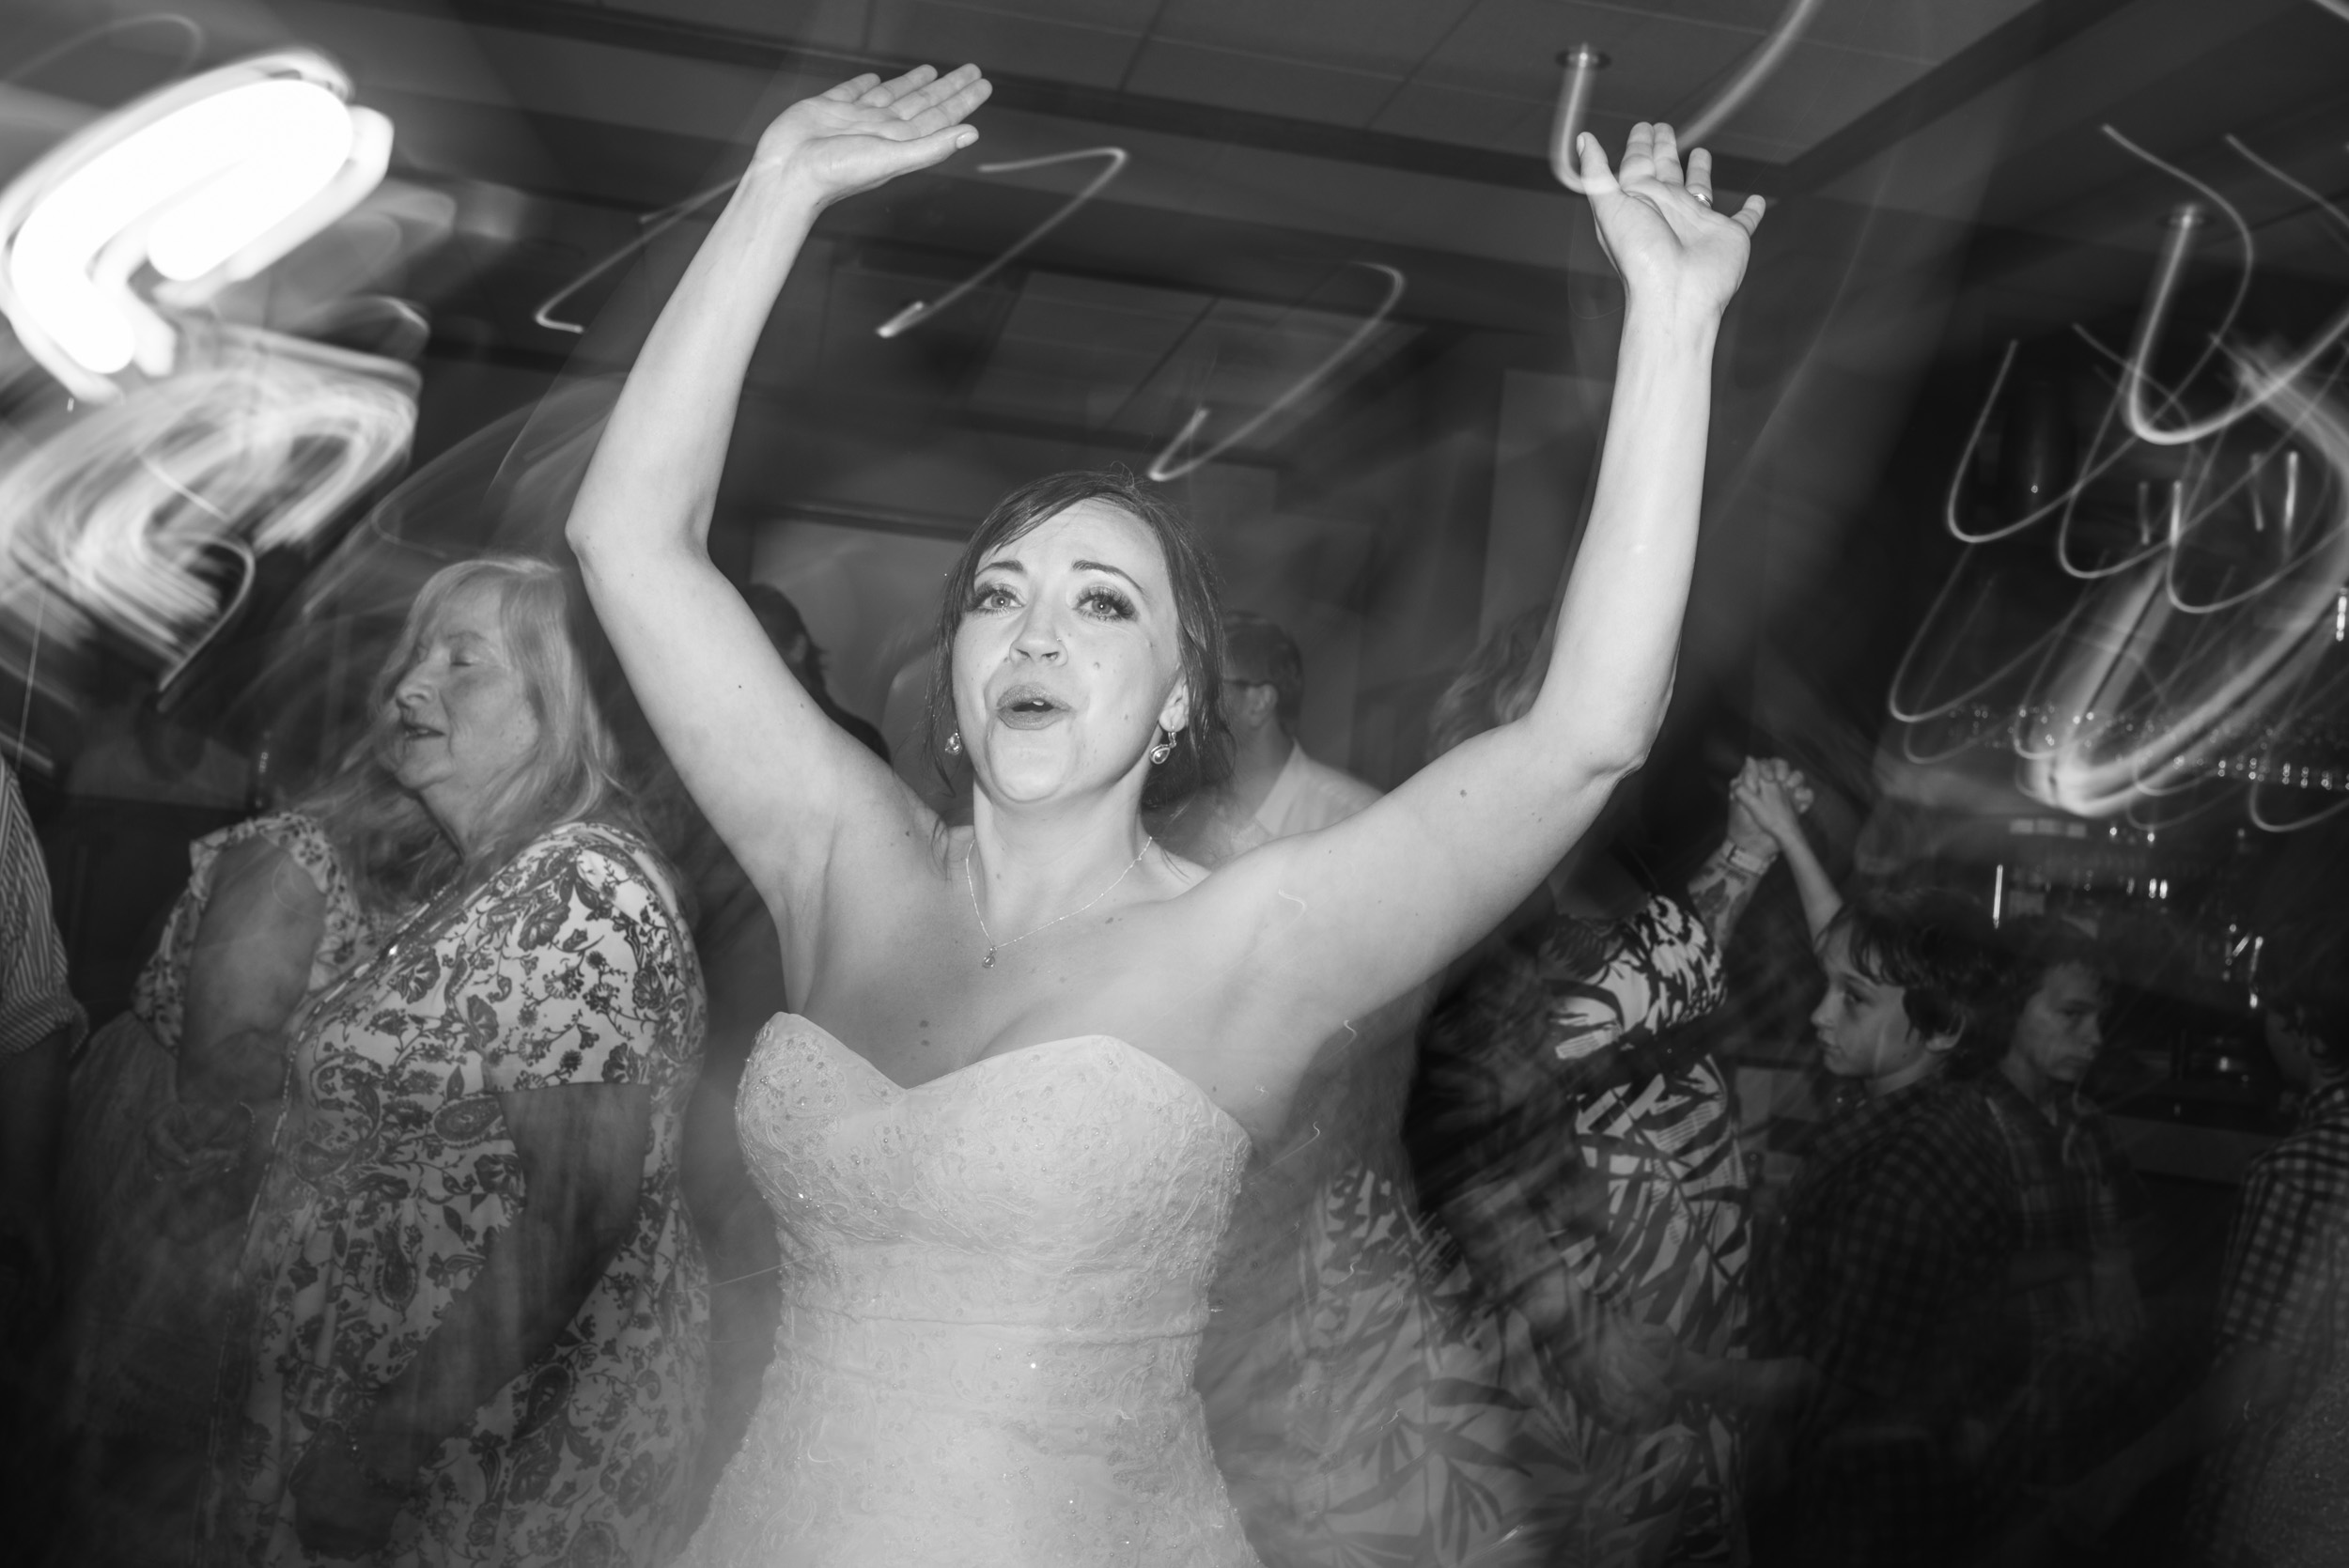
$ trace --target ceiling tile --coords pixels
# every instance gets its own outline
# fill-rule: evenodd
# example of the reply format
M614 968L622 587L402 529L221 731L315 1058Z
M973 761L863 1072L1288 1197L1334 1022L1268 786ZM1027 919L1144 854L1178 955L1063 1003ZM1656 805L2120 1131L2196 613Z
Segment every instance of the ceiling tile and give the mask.
M1169 0L1153 34L1159 39L1391 76L1406 75L1476 0Z
M1940 61L2034 6L2038 0L1824 0L1803 31L1804 39L1915 59ZM1632 4L1618 0L1579 0L1571 9L1611 10L1643 17L1663 16L1743 30L1758 38L1773 30L1792 8L1792 0L1658 0L1650 4Z
M870 50L889 57L928 60L943 69L970 60L1004 74L1045 78L1100 87L1115 87L1126 73L1136 41L1135 35L1037 20L931 0L874 0Z
M1545 143L1552 107L1548 100L1491 95L1416 81L1407 83L1369 127L1380 132L1501 150L1526 151L1528 136L1536 147Z
M1401 78L1368 74L1161 39L1146 43L1127 85L1132 92L1179 99L1220 106L1356 127L1365 125L1393 92Z
M668 23L693 23L785 40L812 48L859 53L864 48L869 0L802 0L786 7L770 0L614 0L609 6L594 0L567 0L583 10L605 9L656 18Z
M1629 120L1658 114L1701 85L1714 80L1746 56L1755 42L1750 32L1607 8L1546 0L1481 0L1476 8L1427 59L1417 78L1434 85L1504 96L1554 100L1561 80L1556 54L1578 43L1590 43L1610 58L1598 77L1598 113Z
M1721 149L1744 154L1753 150L1746 143L1773 143L1805 149L1830 135L1931 69L1923 62L1819 46L1798 45L1787 54L1780 69L1741 106L1712 141ZM1719 84L1708 84L1668 111L1680 117L1692 114L1711 99Z

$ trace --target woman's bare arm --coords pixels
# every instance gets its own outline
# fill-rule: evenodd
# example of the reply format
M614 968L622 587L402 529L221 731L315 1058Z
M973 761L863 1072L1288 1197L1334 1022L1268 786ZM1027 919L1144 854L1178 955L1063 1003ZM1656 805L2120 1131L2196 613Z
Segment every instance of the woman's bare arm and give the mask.
M1590 826L1619 780L1641 763L1661 722L1670 691L1696 539L1705 453L1712 353L1720 316L1742 273L1760 203L1720 217L1688 193L1670 130L1641 125L1633 131L1619 180L1591 138L1581 153L1602 239L1626 279L1626 309L1613 399L1592 515L1567 583L1542 692L1525 717L1463 743L1344 825L1268 846L1231 863L1201 889L1204 903L1245 909L1259 993L1287 1030L1332 1023L1424 978L1505 915ZM1698 153L1690 169L1699 189L1709 185L1709 160Z
M567 529L595 607L641 703L695 800L770 904L796 905L817 886L844 821L858 820L895 842L919 808L881 762L828 721L770 648L751 612L707 555L707 534L744 378L771 307L816 218L829 203L940 161L976 137L961 121L987 95L988 85L970 66L941 79L926 66L885 85L864 75L788 109L765 134L743 179L658 319L627 381L581 488Z
M179 1097L194 1106L213 1110L272 1100L282 1093L286 1027L303 997L325 925L326 896L289 853L268 838L256 836L226 847L215 862L212 888L194 941L186 979L177 1077Z

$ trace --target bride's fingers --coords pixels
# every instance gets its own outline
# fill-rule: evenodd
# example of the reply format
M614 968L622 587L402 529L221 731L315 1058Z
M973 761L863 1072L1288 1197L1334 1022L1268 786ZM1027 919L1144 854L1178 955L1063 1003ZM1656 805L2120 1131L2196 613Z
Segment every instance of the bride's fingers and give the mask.
M979 69L974 65L964 65L916 89L908 92L891 105L891 112L909 119L951 98L980 78Z
M1621 163L1617 172L1620 179L1626 183L1652 172L1654 161L1654 127L1648 122L1634 123L1626 138Z
M1737 212L1732 215L1734 221L1750 236L1755 232L1766 212L1766 202L1759 194L1750 195Z
M937 74L935 68L925 63L916 66L900 76L881 83L868 90L859 101L868 106L880 107L889 106L904 96L927 85Z
M963 120L991 95L992 84L985 79L975 77L946 99L926 108L905 122L906 132L914 136L926 136Z
M867 72L840 83L820 95L825 100L841 102L853 102L875 85L879 80L875 73Z
M1683 183L1683 169L1674 130L1670 124L1658 122L1653 127L1652 150L1656 176L1666 184Z
M1708 208L1713 205L1712 159L1708 149L1699 148L1689 154L1687 162L1686 187L1690 195Z
M1595 135L1586 132L1578 135L1576 148L1579 172L1588 191L1610 191L1616 188L1617 179L1615 171L1610 167L1603 147ZM1626 164L1631 154L1626 148Z
M950 125L929 134L903 143L903 161L894 173L900 174L929 166L975 143L980 138L976 128L959 125Z

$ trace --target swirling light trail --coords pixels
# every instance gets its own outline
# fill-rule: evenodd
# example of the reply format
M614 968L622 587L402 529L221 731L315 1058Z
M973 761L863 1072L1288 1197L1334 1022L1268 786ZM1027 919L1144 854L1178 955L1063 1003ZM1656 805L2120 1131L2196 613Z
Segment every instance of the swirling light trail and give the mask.
M2132 342L2124 376L2124 411L2130 429L2140 440L2155 445L2183 445L2217 435L2280 394L2285 384L2312 367L2349 330L2348 303L2295 353L2273 360L2258 376L2241 376L2245 390L2218 411L2171 427L2159 426L2145 405L2151 361L2166 322L2200 220L2198 215L2191 221L2173 221ZM2237 283L2223 319L2179 385L2200 373L2220 348L2248 294L2253 259L2251 233L2238 210L2213 188L2134 143L2109 124L2102 128L2106 136L2139 159L2191 187L2222 212L2235 232L2242 257ZM2338 224L2344 222L2335 209L2309 188L2259 158L2232 135L2224 138L2231 149L2316 203L2318 210Z
M1145 477L1159 484L1182 478L1250 437L1324 381L1344 362L1361 349L1399 303L1408 282L1401 271L1381 263L1359 261L1351 263L1386 276L1389 286L1384 299L1337 349L1302 375L1268 406L1204 451L1176 462L1175 456L1197 433L1210 413L1206 404L1198 405L1182 427L1150 463Z
M978 165L977 172L982 175L1011 173L1097 157L1107 161L1104 167L1085 187L977 272L961 281L934 302L911 303L875 328L876 335L885 339L895 337L943 311L989 278L1093 199L1123 172L1130 157L1124 147L1105 146L1030 158Z
M340 70L312 51L288 49L227 66L155 91L63 140L0 193L0 304L28 353L80 399L106 403L123 394L116 378L133 366L149 378L171 373L179 335L162 311L197 306L232 283L253 276L352 208L381 181L388 163L393 129L382 116L349 105L350 83ZM144 297L132 281L149 271L163 281Z
M1676 132L1681 147L1693 149L1738 110L1775 70L1810 23L1824 0L1792 0L1777 24L1715 97ZM1607 56L1588 45L1578 45L1557 56L1563 72L1550 142L1552 175L1570 191L1586 194L1573 147L1586 121L1596 71L1608 64Z
M1102 147L977 165L980 175L1012 173L1084 159L1104 158L1107 165L1083 189L982 268L933 302L915 302L874 329L882 339L895 337L952 305L1044 237L1092 199L1125 169L1130 156L1123 147ZM677 223L737 187L739 176L638 219L642 232L586 269L542 301L532 319L542 328L572 334L584 334L585 323L554 316L554 311L588 285L639 252Z
M186 662L189 638L232 612L199 570L207 555L302 546L315 539L341 510L403 456L413 427L415 380L404 367L288 339L245 342L215 363L135 389L118 403L54 419L0 471L0 560L8 565L6 599L54 590L68 607L67 632L87 620L105 625L171 666Z

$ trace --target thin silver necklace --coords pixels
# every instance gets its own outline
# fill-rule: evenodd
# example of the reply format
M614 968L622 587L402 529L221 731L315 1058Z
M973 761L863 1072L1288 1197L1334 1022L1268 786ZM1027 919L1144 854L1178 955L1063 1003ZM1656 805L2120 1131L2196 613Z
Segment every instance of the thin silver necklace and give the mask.
M999 952L1089 909L1116 888L1155 845L1155 837L1146 837L1143 846L1112 882L1081 906L1000 944L992 938L976 896L971 863L975 851L975 833L972 848L965 853L966 884L975 918L984 937L989 944L979 964L982 969L993 969Z

